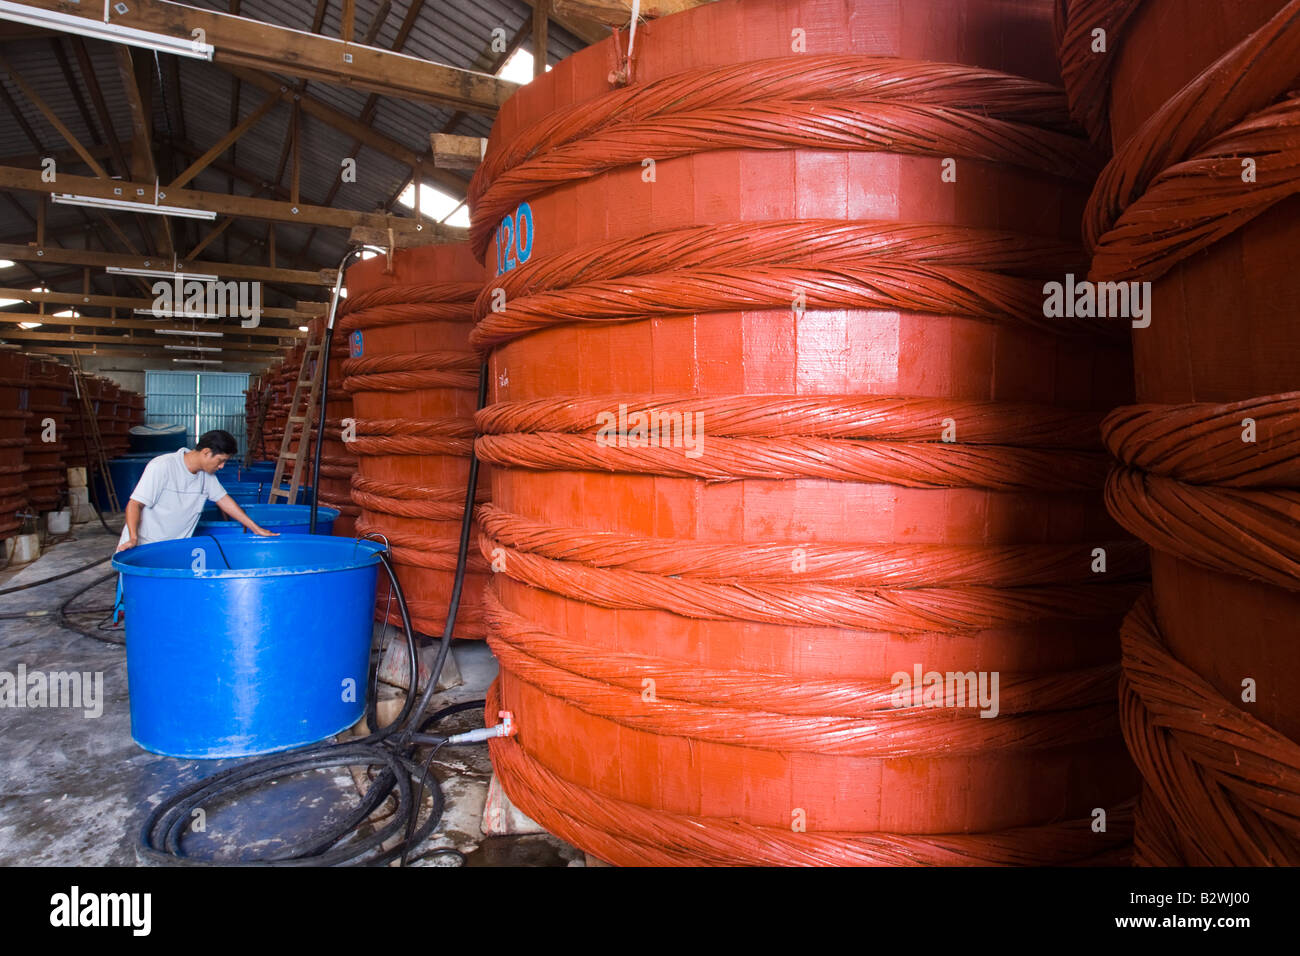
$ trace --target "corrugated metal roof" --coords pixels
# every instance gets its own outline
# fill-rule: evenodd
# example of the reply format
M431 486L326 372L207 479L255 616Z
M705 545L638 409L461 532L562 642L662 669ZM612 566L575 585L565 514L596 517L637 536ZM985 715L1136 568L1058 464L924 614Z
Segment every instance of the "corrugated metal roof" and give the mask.
M490 66L495 29L512 38L527 20L531 9L521 0L425 0L402 48L403 53L461 68L483 70ZM302 117L301 195L305 203L322 204L333 190L343 158L354 154L358 164L357 182L340 185L330 203L337 208L372 211L388 203L407 181L408 168L365 144L355 151L352 137L305 113ZM231 126L232 76L212 63L161 56L154 71L153 119L156 141L183 138L199 154L221 139ZM68 37L3 43L2 54L83 144L92 148L105 134ZM290 182L289 163L277 180L292 110L283 102L270 110L218 163L233 163L254 182L234 178L234 193L251 196L263 182L276 182L285 190ZM429 133L445 129L454 112L427 104L379 96L372 120L376 131L419 153L427 151ZM302 268L336 263L347 247L347 230L276 225L279 264ZM131 118L112 45L87 39L85 46L108 107L114 132L129 153ZM242 0L240 16L309 31L317 8L314 0ZM88 222L99 222L92 212L54 205L48 211L47 235L68 246L82 246ZM44 152L68 148L58 131L7 77L4 86ZM305 87L306 94L351 117L360 117L371 95L366 92L310 80ZM32 235L36 200L28 195L0 205L0 235L17 242ZM233 255L266 232L263 224L244 221L204 251L203 258L222 259L228 243ZM0 130L10 157L38 152L7 106L0 105ZM413 0L393 0L375 35L375 44L391 49ZM552 22L549 34L549 61L556 62L584 45ZM156 146L155 153L164 182L193 159L182 150ZM364 37L382 6L381 0L355 0L355 36ZM197 176L190 188L229 193L230 176L214 166ZM185 220L173 223L183 255L212 225ZM239 86L239 118L247 117L268 95L246 83ZM491 117L465 114L453 129L465 135L487 135ZM327 0L321 33L338 37L342 0ZM91 121L90 125L54 51L56 44L63 50ZM228 13L229 0L192 0L192 5ZM138 226L127 216L121 226L137 246L144 242ZM37 265L42 274L69 270ZM531 35L521 45L531 51Z

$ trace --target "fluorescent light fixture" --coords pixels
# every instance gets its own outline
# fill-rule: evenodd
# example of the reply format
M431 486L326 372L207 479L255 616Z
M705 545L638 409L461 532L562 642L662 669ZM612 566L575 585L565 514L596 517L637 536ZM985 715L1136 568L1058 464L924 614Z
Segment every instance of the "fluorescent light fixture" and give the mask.
M191 346L185 345L175 345L167 344L162 347L166 350L195 351L202 352L219 352L223 351L220 347Z
M44 323L36 322L21 322L17 324L20 329L28 330L41 327Z
M188 336L217 337L224 337L224 333L217 331L191 330L177 329L157 329L153 331L157 334Z
M177 272L165 270L116 266L108 266L104 268L107 274L155 278L206 281L216 281L219 277L214 274L204 274Z
M16 263L12 260L4 259L0 259L0 269L5 269L13 267Z
M220 360L188 358L173 358L174 363L200 364L209 365L219 365L224 363Z
M298 331L303 332L309 332L309 327L305 325L300 325L302 326L298 326Z
M0 18L36 27L129 45L190 58L212 60L215 48L210 44L197 42L188 37L181 38L31 6L6 0L0 0Z
M52 317L74 318L78 318L82 315L74 309L67 309L52 314Z
M173 310L138 308L132 310L134 314L143 315L159 318L211 319L222 319L232 317L226 314L203 312L190 312L183 310Z
M120 210L206 220L214 220L218 214L214 211L195 209L144 202L64 193L52 193L51 198L53 203L96 208Z

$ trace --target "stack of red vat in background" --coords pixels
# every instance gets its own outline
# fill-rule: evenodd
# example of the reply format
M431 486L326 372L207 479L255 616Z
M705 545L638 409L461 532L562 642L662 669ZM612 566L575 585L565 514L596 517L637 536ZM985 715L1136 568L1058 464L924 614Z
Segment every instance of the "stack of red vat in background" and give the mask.
M27 495L31 510L38 513L62 508L67 481L65 457L69 450L67 442L69 414L72 410L72 370L67 366L51 360L27 358L25 376L28 397L27 442L25 453Z
M25 448L27 444L26 429L30 414L27 410L26 358L19 352L0 349L0 542L18 533L23 522L17 515L26 508L28 488L25 479Z

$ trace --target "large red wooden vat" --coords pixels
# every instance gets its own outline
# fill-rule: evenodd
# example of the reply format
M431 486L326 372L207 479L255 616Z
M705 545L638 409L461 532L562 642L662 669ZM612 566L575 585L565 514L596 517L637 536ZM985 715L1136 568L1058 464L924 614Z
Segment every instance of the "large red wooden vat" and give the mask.
M463 243L394 251L391 258L382 255L355 264L346 271L347 296L337 325L347 344L349 358L343 363L342 387L352 394L356 441L348 443L358 459L351 497L361 512L355 531L381 533L388 541L415 627L424 634L441 635L445 626L463 514L476 403L479 361L468 347L474 298L481 286L483 271ZM454 637L482 638L482 596L487 565L472 551Z
M1293 261L1300 234L1300 102L1294 94L1300 61L1300 2L1248 0L1192 5L1176 0L1064 1L1059 5L1063 60L1073 107L1115 151L1089 203L1085 226L1094 257L1093 279L1152 282L1151 323L1132 332L1138 405L1119 409L1105 422L1106 443L1121 461L1108 485L1107 500L1117 519L1152 546L1153 591L1124 624L1124 731L1145 781L1136 834L1137 861L1157 865L1257 865L1300 862L1300 655L1294 633L1300 611L1300 325L1295 318L1300 278ZM1106 55L1093 52L1097 28L1109 31Z
M577 54L518 92L501 110L472 192L473 238L489 267L473 343L490 351L491 404L479 417L478 454L493 467L492 502L483 509L481 549L495 569L487 607L489 641L502 665L488 708L513 712L518 736L492 741L493 764L510 798L547 828L611 863L1064 863L1123 859L1136 780L1116 723L1117 627L1145 575L1141 549L1108 518L1100 495L1106 465L1097 430L1102 413L1130 395L1128 350L1112 343L1118 328L1043 319L1041 283L1085 261L1075 238L1093 172L1090 148L1068 123L1053 55L1050 3L977 0L724 1L639 27L628 88L610 88L620 64L612 40ZM895 697L915 671L1000 675L1001 711L991 720L954 700ZM691 417L704 443L638 431L635 414L652 410Z

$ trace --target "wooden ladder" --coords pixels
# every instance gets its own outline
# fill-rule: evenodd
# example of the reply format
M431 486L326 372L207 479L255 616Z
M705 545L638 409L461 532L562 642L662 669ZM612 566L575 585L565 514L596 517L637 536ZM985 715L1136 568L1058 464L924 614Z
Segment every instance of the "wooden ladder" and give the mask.
M317 406L324 364L320 360L323 344L323 332L319 339L312 334L305 345L299 376L295 386L268 501L275 504L278 498L289 504L296 504L311 444L311 432ZM301 426L296 453L290 451L296 424ZM291 463L292 469L288 487L282 487L286 465ZM305 407L298 409L306 391Z
M93 488L93 479L96 468L102 477L110 509L109 513L117 513L120 508L112 477L108 467L101 434L90 398L87 392L84 371L81 365L78 353L73 352L74 385L79 403L79 412L82 422L82 438L87 464L87 481L88 491ZM94 458L90 457L93 448Z

